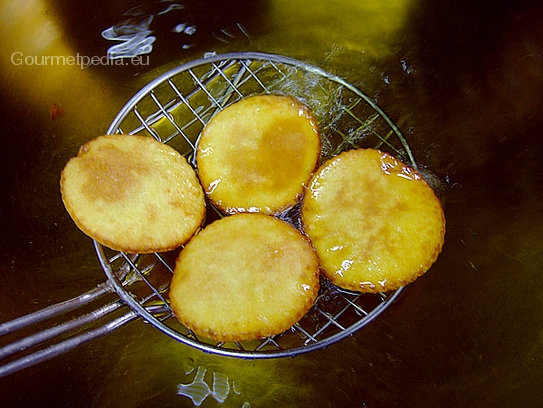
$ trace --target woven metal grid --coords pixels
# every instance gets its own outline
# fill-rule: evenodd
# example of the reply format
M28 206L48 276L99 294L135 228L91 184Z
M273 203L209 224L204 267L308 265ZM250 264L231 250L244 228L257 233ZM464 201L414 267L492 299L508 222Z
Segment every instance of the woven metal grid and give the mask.
M152 137L175 148L195 166L195 152L200 132L212 116L229 105L247 96L265 94L277 94L293 96L310 107L318 123L322 136L322 161L349 148L364 147L378 148L388 152L412 166L416 165L408 146L398 128L372 100L349 83L316 67L281 56L255 53L239 53L212 56L183 65L162 75L139 91L125 106L112 123L107 133L137 134ZM268 339L239 343L213 343L197 336L178 322L168 304L168 288L178 252L143 255L131 255L110 250L95 242L96 251L109 282L121 298L137 313L156 328L181 342L207 352L244 358L265 358L291 356L328 346L350 335L371 321L395 300L401 291L378 295L353 293L338 289L325 280L321 281L321 290L313 307L303 319L286 332ZM299 228L299 208L295 208L277 215ZM208 211L208 223L220 216L219 211Z

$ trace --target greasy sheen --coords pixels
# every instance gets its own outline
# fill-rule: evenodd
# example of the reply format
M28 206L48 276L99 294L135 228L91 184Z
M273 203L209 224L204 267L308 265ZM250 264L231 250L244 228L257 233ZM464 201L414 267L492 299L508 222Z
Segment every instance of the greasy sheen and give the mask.
M204 190L214 204L226 213L255 212L271 214L295 205L301 197L312 173L317 166L320 153L320 138L317 125L308 108L299 102L289 97L270 95L263 95L246 98L226 108L211 119L202 132L197 151L197 167Z
M432 189L417 172L386 153L371 149L359 149L342 153L323 164L312 178L302 205L302 221L304 230L310 237L320 258L325 276L335 284L343 288L357 291L374 293L394 290L411 282L421 275L435 262L443 245L445 230L445 219L441 204Z

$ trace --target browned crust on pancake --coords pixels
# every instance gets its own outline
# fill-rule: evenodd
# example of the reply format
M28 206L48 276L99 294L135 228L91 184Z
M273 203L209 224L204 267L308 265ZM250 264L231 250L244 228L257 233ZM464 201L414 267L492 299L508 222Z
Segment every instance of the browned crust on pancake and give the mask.
M204 194L195 172L181 155L172 148L148 137L123 135L99 136L81 147L77 156L71 159L62 171L60 185L63 203L77 226L87 235L109 248L130 253L147 253L173 250L187 242L201 225L205 215L205 205Z

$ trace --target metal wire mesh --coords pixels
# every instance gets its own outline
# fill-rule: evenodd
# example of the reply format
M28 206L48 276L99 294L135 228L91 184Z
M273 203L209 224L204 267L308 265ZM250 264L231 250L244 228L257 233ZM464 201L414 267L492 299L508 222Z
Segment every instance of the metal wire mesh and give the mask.
M351 148L362 147L378 148L388 152L414 167L416 163L403 136L388 116L366 95L342 79L313 66L282 56L257 53L236 53L211 56L182 65L162 75L140 90L121 110L108 129L107 134L121 133L145 135L170 145L183 154L195 166L195 152L200 132L212 116L229 105L247 96L263 94L279 94L293 96L308 106L317 120L322 136L322 160ZM312 309L288 331L274 337L256 341L237 343L214 343L199 337L178 322L168 304L168 289L178 251L141 255L131 255L110 250L95 242L97 254L110 283L125 302L149 323L180 342L210 353L245 358L266 358L292 356L325 347L350 335L371 321L395 300L401 291L378 295L354 293L338 289L325 280L321 281L321 291ZM299 207L279 215L299 228ZM218 216L218 212L208 211L208 223Z

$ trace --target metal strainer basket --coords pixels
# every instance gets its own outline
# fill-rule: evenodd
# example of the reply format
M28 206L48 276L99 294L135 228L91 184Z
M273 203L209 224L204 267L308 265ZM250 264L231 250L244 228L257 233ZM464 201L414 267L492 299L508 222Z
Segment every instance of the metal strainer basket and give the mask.
M342 79L317 67L282 56L258 53L233 53L210 56L184 64L163 74L142 88L122 109L107 130L108 134L120 133L146 135L173 146L195 166L195 150L200 132L212 116L229 105L247 96L263 94L279 94L293 96L308 106L317 120L322 136L322 160L352 148L369 147L386 151L415 168L416 163L404 138L395 124L369 97ZM215 343L197 336L178 322L168 304L168 289L178 251L141 255L112 251L95 241L94 245L101 265L107 277L107 282L76 298L13 321L0 325L0 337L52 317L69 316L67 321L0 348L0 358L9 361L0 367L0 377L65 352L85 342L104 335L139 317L161 331L182 343L212 354L250 359L288 357L320 349L342 340L370 322L382 312L400 295L401 289L385 294L361 294L338 289L326 281L322 282L319 296L310 311L288 331L273 337L251 342ZM68 312L78 311L113 295L115 299L88 313L70 317ZM299 228L299 207L279 215ZM10 357L22 351L27 354L17 358ZM62 341L53 343L60 334L64 336ZM213 213L213 207L208 203L209 212Z

